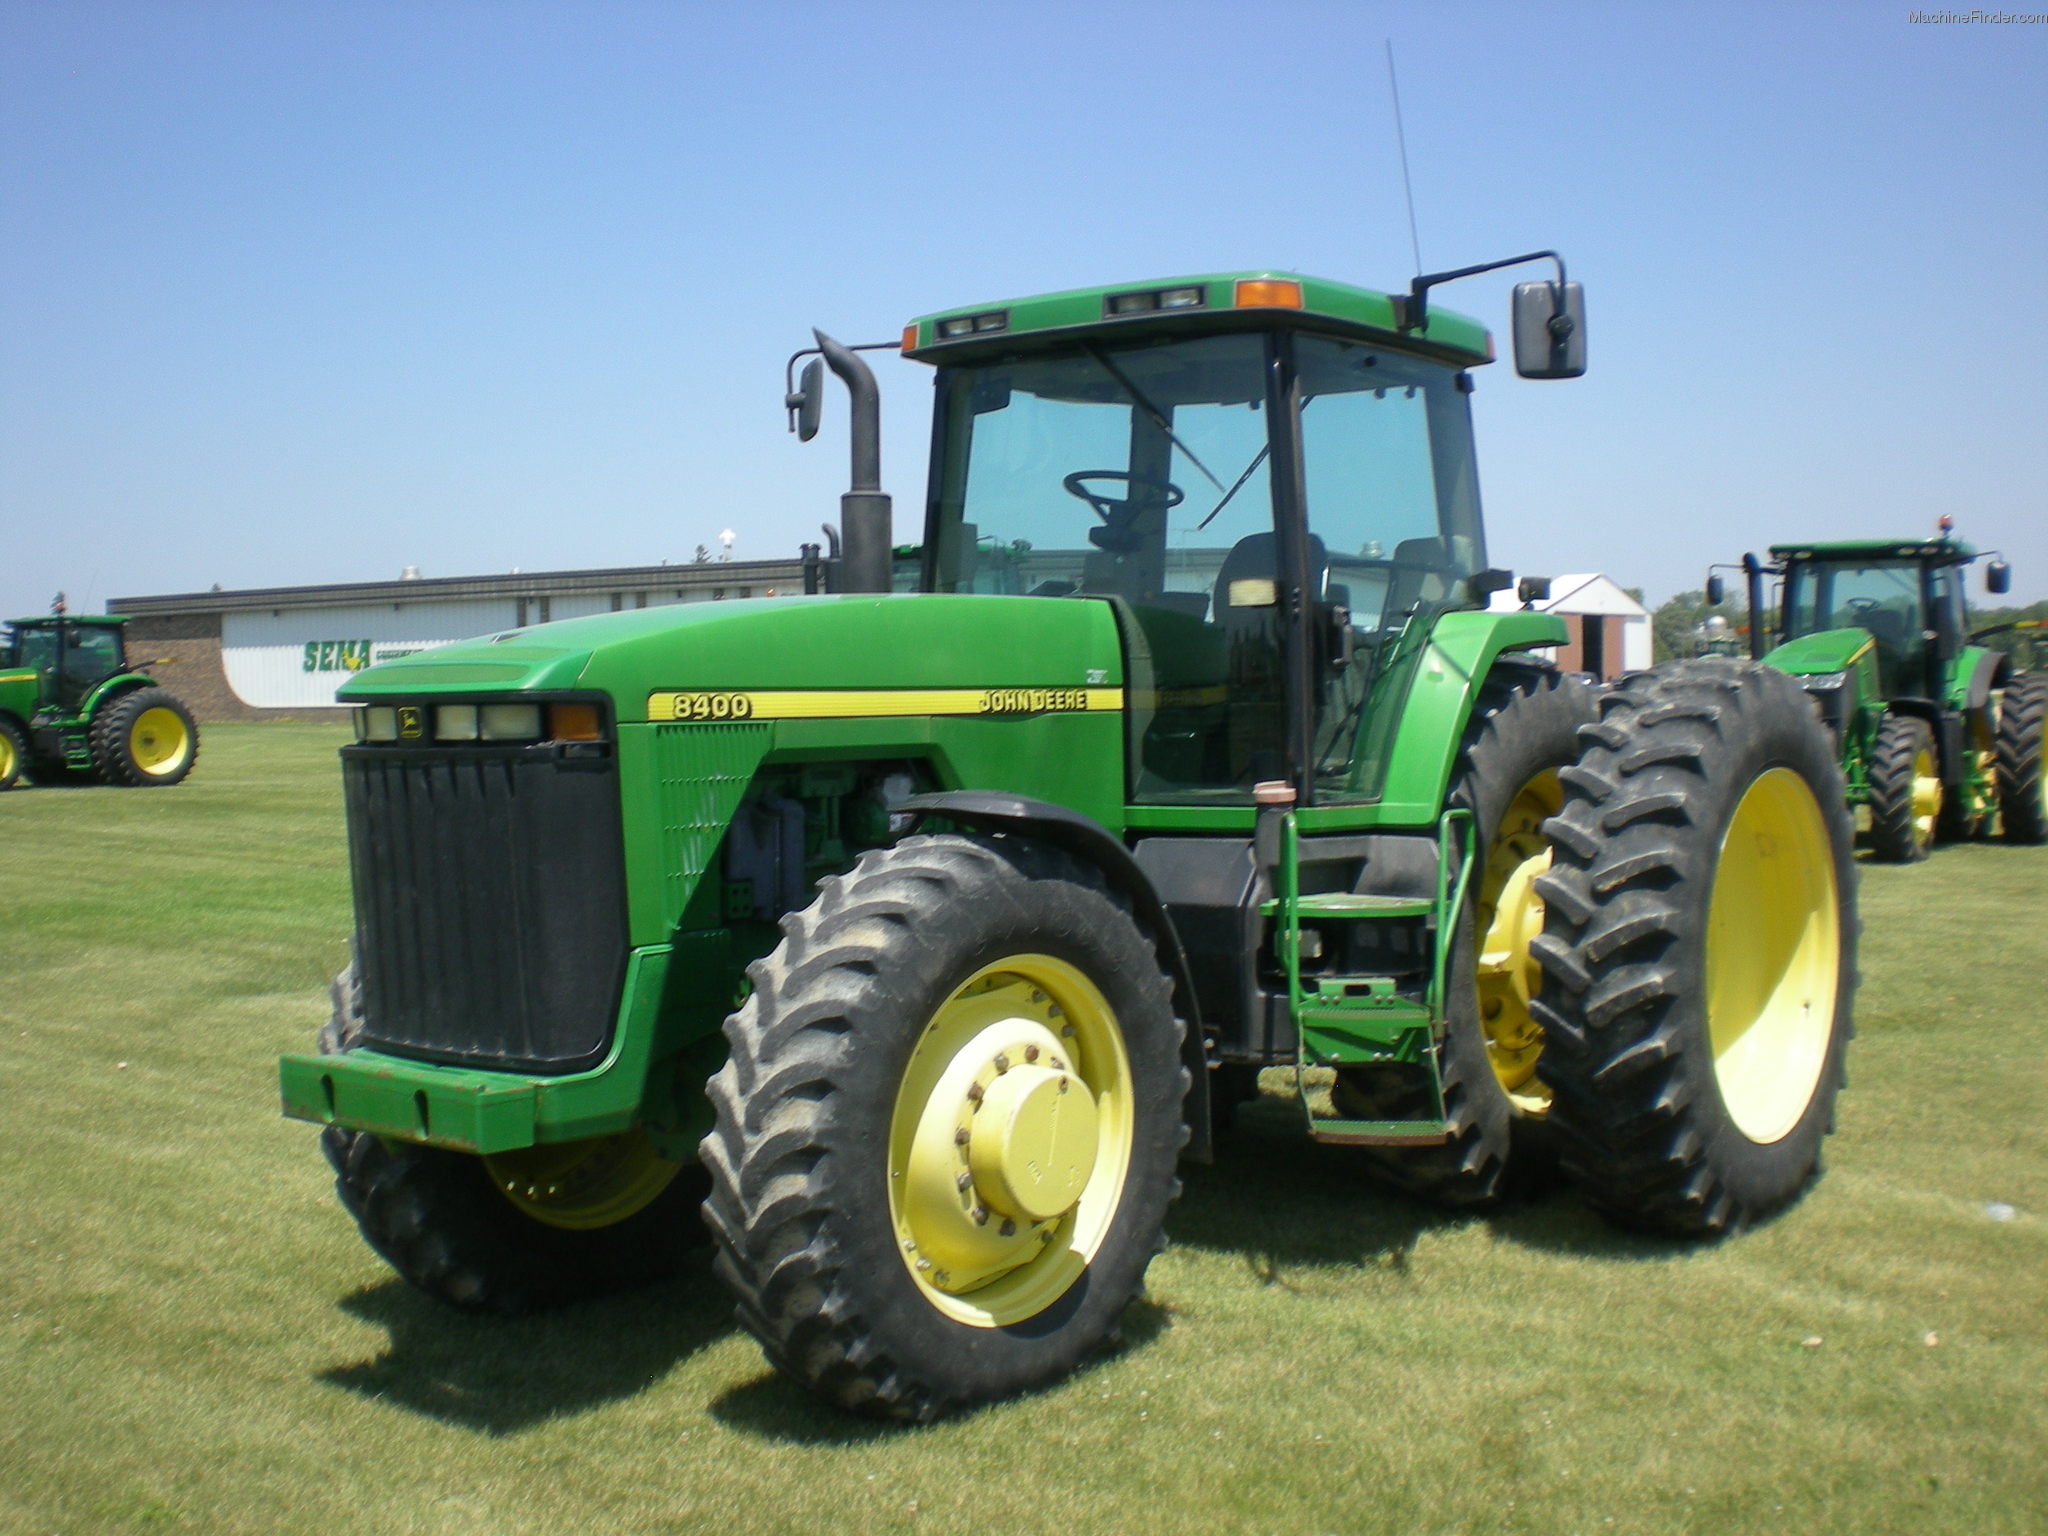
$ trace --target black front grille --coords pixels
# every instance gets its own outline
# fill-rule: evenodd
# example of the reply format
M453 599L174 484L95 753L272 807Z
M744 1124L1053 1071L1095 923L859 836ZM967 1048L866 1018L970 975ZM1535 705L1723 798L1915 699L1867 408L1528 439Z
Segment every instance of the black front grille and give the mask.
M356 745L342 753L368 1045L435 1061L561 1073L596 1064L609 1045L628 944L618 780L612 760L564 760L548 747L421 749Z

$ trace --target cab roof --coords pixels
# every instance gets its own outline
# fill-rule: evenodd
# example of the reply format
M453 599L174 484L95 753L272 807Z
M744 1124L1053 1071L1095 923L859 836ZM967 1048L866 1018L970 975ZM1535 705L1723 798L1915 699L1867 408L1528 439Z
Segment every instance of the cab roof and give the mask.
M129 621L128 615L96 615L42 614L31 617L14 619L7 621L10 627L17 629L50 626L61 622L76 625L107 627L120 627Z
M1772 545L1769 552L1775 561L1796 560L1830 560L1848 562L1859 560L1889 559L1910 560L1930 559L1946 564L1963 564L1975 559L1978 553L1972 546L1952 539L1934 538L1917 540L1858 540Z
M1079 289L952 308L918 318L904 328L903 355L933 364L975 360L1010 350L1019 338L1057 337L1062 333L1105 335L1128 328L1136 334L1184 334L1289 324L1391 343L1466 367L1494 360L1493 339L1482 324L1466 316L1430 305L1424 328L1404 333L1398 329L1394 301L1387 293L1277 269L1162 278Z

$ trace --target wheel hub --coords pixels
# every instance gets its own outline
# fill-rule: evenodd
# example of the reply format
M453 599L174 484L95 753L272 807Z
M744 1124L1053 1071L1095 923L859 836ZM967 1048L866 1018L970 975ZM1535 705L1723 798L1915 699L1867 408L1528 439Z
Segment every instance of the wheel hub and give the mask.
M172 710L159 707L145 710L135 719L130 736L130 754L137 767L146 773L157 776L167 774L180 765L188 748L188 734L182 720Z
M987 1206L1007 1216L1030 1221L1050 1221L1072 1208L1085 1188L1096 1161L1098 1118L1092 1094L1077 1078L1050 1065L1022 1065L1003 1072L985 1092L978 1112L972 1116L968 1157L974 1188Z
M1044 956L1019 956L981 972L936 1011L906 1066L890 1133L889 1195L899 1252L918 1285L948 1315L977 1326L1003 1326L1042 1311L1077 1278L1115 1213L1131 1143L1128 1067L1113 1019L1098 991L1072 968Z
M1930 751L1921 750L1914 759L1911 801L1915 841L1924 847L1933 844L1943 797L1943 787L1934 757Z

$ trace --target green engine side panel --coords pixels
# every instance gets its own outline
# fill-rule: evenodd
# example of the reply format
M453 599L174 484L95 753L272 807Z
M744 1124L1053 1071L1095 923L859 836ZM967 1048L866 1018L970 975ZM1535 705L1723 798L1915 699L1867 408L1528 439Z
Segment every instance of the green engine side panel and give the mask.
M12 715L25 723L34 714L40 698L40 686L37 673L32 668L0 672L0 714Z

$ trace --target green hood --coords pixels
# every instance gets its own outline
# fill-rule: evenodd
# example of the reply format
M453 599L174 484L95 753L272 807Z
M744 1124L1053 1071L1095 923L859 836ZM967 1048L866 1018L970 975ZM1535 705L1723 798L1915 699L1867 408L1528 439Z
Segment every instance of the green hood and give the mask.
M849 594L681 604L567 620L442 647L371 667L351 678L337 695L344 702L503 690L602 690L615 698L621 721L646 720L648 694L666 690L1078 687L1123 684L1114 615L1108 603L986 596Z
M1779 646L1764 657L1765 663L1778 670L1794 675L1818 675L1844 671L1875 643L1871 633L1861 628L1844 628L1811 633Z

